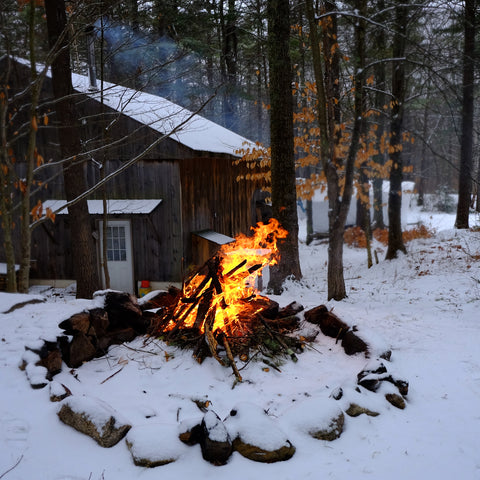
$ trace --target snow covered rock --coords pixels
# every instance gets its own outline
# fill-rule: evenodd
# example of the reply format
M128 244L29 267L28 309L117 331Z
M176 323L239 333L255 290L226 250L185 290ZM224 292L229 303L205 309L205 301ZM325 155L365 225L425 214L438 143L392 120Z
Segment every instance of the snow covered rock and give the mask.
M187 447L178 439L178 429L177 425L152 423L133 427L127 434L126 439L127 446L131 453L135 465L145 467L151 468L168 464L174 462L187 451Z
M50 391L50 402L59 402L72 395L72 393L69 388L62 384L56 381L51 381L49 385Z
M118 412L109 405L101 400L85 396L70 396L61 405L57 413L60 420L78 431L87 435L94 439L97 443L103 447L110 447L118 443L127 433L131 427L126 420L122 418Z
M232 442L225 426L216 413L212 411L208 411L203 418L201 425L201 434L199 443L200 443L203 458L211 463L215 465L222 465L226 464L233 450L232 446Z
M36 365L31 363L26 365L25 371L29 382L32 388L36 389L40 389L45 387L48 383L47 379L48 371L45 367Z
M272 418L268 417L264 410L255 404L245 402L239 404L231 410L230 414L225 421L225 425L233 441L233 448L243 456L249 459L260 462L269 463L288 460L295 454L295 448L288 439L286 435Z
M394 385L398 390L400 394L404 396L408 395L409 384L406 380L395 378L392 374L388 373L387 369L383 363L377 360L378 361L372 362L363 369L357 376L357 384L373 392L377 391L383 382L388 382Z
M343 431L344 421L344 415L342 410L334 400L330 398L312 398L297 403L288 409L282 417L282 422L286 422L292 428L320 440L332 441L340 437Z

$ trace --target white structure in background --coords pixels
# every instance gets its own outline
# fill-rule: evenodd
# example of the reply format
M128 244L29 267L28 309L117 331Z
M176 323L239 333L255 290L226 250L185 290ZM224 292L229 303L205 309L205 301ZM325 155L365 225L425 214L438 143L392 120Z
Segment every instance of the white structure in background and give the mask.
M328 202L325 198L327 193L316 192L312 201L313 219L313 229L315 233L324 233L328 232ZM412 204L414 194L414 182L403 182L402 187L402 211ZM384 181L383 186L383 213L385 225L388 225L388 197L390 185L388 181ZM345 225L354 225L356 220L356 199L354 193ZM305 217L305 202L301 202L299 216ZM370 188L371 203L373 203L373 190ZM406 218L402 218L403 225L406 226ZM373 206L370 213L373 219Z

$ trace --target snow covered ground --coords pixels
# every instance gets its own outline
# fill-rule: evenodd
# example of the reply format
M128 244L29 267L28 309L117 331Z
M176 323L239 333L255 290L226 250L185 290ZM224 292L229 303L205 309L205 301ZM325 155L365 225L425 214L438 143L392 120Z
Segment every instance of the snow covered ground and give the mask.
M247 401L267 410L297 449L291 460L270 464L256 463L234 453L226 466L215 467L202 459L199 446L185 447L176 463L150 469L135 466L124 441L109 449L100 447L90 438L61 423L56 414L59 404L49 402L49 389L33 390L18 367L26 344L59 334L58 322L94 305L96 301L76 300L67 292L31 290L33 297L47 300L0 315L0 477L9 480L107 480L211 478L235 480L339 479L480 479L480 346L480 233L453 230L453 215L423 213L414 208L407 213L409 224L420 220L437 231L434 238L409 242L407 255L393 261L383 261L385 248L378 244L380 263L367 270L365 251L346 247L345 260L348 298L341 302L326 302L326 244L300 245L304 278L301 283L288 283L285 293L275 298L283 307L295 299L308 309L324 303L350 325L355 325L374 346L391 348L393 353L387 368L393 375L410 381L406 410L399 410L388 403L381 392L355 392L356 376L369 361L363 355L347 356L335 341L320 334L312 347L298 357L298 363L286 362L279 371L264 371L265 364L251 361L241 372L245 382L235 385L232 371L209 359L199 366L188 353L156 341L143 345L143 339L111 348L107 357L91 361L72 372L66 367L55 379L69 387L74 395L90 395L108 402L134 425L168 424L167 433L180 421L202 416L192 399L210 400L210 407L223 419L236 404ZM315 415L315 411L337 386L345 392L338 404L344 409L350 400L381 413L377 416L346 417L343 435L333 442L314 440L297 426ZM30 298L0 293L0 312L7 312L13 305ZM170 438L150 434L152 443L169 446Z

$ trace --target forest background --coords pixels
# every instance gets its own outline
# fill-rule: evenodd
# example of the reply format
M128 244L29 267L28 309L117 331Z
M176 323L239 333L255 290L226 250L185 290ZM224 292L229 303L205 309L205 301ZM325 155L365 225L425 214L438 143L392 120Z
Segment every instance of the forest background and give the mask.
M398 172L393 181L414 180L420 205L426 193L437 193L439 209L454 210L449 193L459 193L456 227L467 228L469 208L479 209L480 166L474 104L478 58L477 35L478 7L476 0L413 3L381 0L330 1L316 2L287 2L289 29L287 41L290 59L284 77L291 78L295 171L298 197L309 203L316 190L327 191L328 166L335 165L336 198L342 203L348 181L357 188L357 224L367 231L374 227L382 228L386 224L378 195L382 182ZM258 148L245 154L245 161L270 163L270 103L272 96L272 16L282 2L259 0L240 2L233 0L205 1L103 1L61 2L50 0L6 0L0 16L0 53L27 59L32 67L32 84L22 95L30 111L30 120L9 138L10 106L20 96L9 97L8 75L1 81L2 193L2 224L5 232L18 215L26 233L39 219L38 205L30 203L30 189L35 187L35 171L46 161L35 147L35 132L48 124L48 116L39 116L38 92L47 71L37 72L36 65L52 65L68 51L67 61L73 71L88 74L89 37L95 54L97 76L101 79L163 96L259 143ZM28 141L31 170L25 179L15 178L11 146L17 141ZM64 25L58 23L56 35L48 23L48 9L64 12ZM26 242L24 275L20 274L20 291L28 274L28 246ZM14 188L22 195L21 207L9 204ZM372 219L367 215L370 184L374 189ZM340 299L343 293L334 286L328 297ZM316 46L323 69L319 76L315 60ZM322 106L329 124L322 129ZM330 156L326 163L321 159L328 147ZM323 97L318 93L319 78L323 84ZM66 164L76 154L64 154ZM393 253L404 248L400 240ZM68 97L68 89L56 102ZM41 212L45 220L53 212ZM71 198L81 196L81 187ZM313 33L320 34L312 43Z

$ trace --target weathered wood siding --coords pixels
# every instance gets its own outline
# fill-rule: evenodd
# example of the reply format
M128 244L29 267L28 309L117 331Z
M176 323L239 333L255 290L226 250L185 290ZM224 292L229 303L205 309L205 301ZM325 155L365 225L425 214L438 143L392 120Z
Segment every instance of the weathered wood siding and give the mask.
M227 156L218 156L214 158L198 158L181 160L180 165L181 179L182 213L184 230L183 238L185 257L190 262L192 258L192 244L191 233L202 230L210 229L228 236L234 237L240 233L248 233L250 227L255 224L253 202L256 185L251 182L237 182L236 178L241 168L232 164L233 157Z

